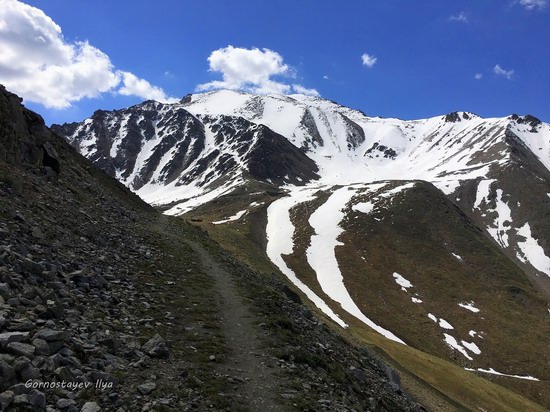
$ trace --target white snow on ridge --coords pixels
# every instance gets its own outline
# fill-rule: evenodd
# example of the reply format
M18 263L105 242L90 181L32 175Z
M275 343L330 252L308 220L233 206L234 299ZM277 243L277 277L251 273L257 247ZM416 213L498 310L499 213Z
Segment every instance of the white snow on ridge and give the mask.
M297 95L255 95L228 90L191 95L184 103L159 104L157 109L162 116L169 116L178 111L188 111L204 124L206 136L205 144L197 161L206 159L215 149L231 156L240 169L246 169L245 155L226 142L217 148L212 135L212 126L217 124L216 116L241 117L257 125L265 125L286 138L297 147L307 147L307 155L319 166L319 185L346 185L385 180L422 180L431 182L447 194L454 191L463 180L485 177L490 165L502 161L499 156L480 162L478 154L488 145L504 141L503 132L509 121L505 119L482 119L476 116L459 113L460 121L448 122L444 116L412 121L368 117L360 112L320 98ZM156 206L193 198L198 200L170 210L169 214L182 214L211 199L209 183L221 177L215 168L207 167L192 184L167 185L162 191L155 182L162 181L162 170L175 156L177 150L173 146L165 153L150 180L137 193ZM131 186L161 140L172 133L173 125L163 126L162 117L153 123L154 133L153 138L145 140L134 167L124 183ZM128 118L124 117L117 120L120 134L112 139L110 155L114 158L118 153ZM96 139L90 129L91 141L80 141L81 151L89 156ZM194 170L196 162L181 174ZM482 130L497 130L493 133L484 135ZM89 129L90 121L79 127ZM373 210L366 204L365 213ZM390 191L386 196L392 196L395 191ZM413 186L409 184L400 190Z
M470 371L479 372L496 375L500 376L509 377L526 380L533 381L539 381L539 379L535 378L536 377L528 376L514 375L501 373L496 371L492 368L488 369L484 369L480 368L476 369L469 368L465 368L465 370Z
M412 283L403 277L403 276L396 272L394 272L393 276L396 283L402 287L400 288L404 291L407 291L407 289L413 287Z
M243 210L236 213L236 214L230 217L223 220L213 222L211 223L216 225L225 223L238 220L239 219L245 214L249 211L247 210Z
M326 202L317 209L310 217L309 222L316 234L311 239L311 243L306 253L308 263L317 274L317 279L323 291L342 306L342 308L388 339L404 344L402 340L389 331L376 324L364 315L354 302L344 284L336 256L335 251L336 246L343 244L337 240L343 230L339 225L344 217L343 211L356 192L349 187L344 187L333 192Z
M397 186L392 189L384 191L384 192L379 194L379 197L384 198L388 198L393 199L393 197L397 194L401 192L412 188L415 186L415 182L410 182Z
M446 193L452 193L463 180L485 177L491 164L501 162L506 154L481 162L476 155L491 145L504 141L504 131L510 121L506 119L483 119L470 114L466 117L460 112L461 119L457 122L447 122L445 116L410 121L388 118L368 117L360 112L320 98L297 95L284 96L278 95L259 96L227 90L191 95L190 103L175 103L172 107L180 107L197 116L204 114L242 117L253 123L265 125L274 131L284 136L297 147L308 146L307 155L319 165L321 179L318 183L328 185L347 185L357 181L368 182L379 180L402 180L404 175L409 180L428 180ZM358 137L356 127L361 127L364 140ZM353 135L353 144L348 144L348 140ZM349 119L356 124L350 125Z
M531 131L531 125L522 124L524 125L516 124L512 128L513 131L546 167L546 168L550 170L550 125L546 124L539 124L534 132Z
M266 229L267 239L267 245L266 252L269 258L294 285L299 289L324 313L335 322L342 327L347 327L347 324L337 315L332 310L321 298L299 279L296 275L288 266L282 256L292 254L294 247L293 238L295 229L291 221L290 214L290 209L300 203L315 199L314 195L318 189L310 189L308 190L298 190L291 192L289 197L279 199L274 202L268 207L267 214L268 221Z
M550 276L550 258L545 253L544 249L539 244L537 240L532 237L532 235L529 223L527 223L517 230L517 234L526 238L526 241L518 241L517 244L521 251L521 254L518 250L517 257L523 262L529 262L533 267L549 276Z
M127 132L126 127L130 116L128 114L124 114L122 119L120 125L117 138L112 142L112 145L110 151L110 155L111 159L116 157L118 152L118 148L120 145L123 139L124 133Z
M264 125L283 136L298 148L307 147L307 155L319 166L320 185L347 185L358 182L364 183L383 180L419 180L431 182L446 194L452 193L463 180L481 179L475 205L483 199L483 188L488 191L491 181L486 179L490 166L508 161L510 155L503 149L487 157L479 155L498 145L505 145L505 132L508 127L518 135L536 156L550 169L550 126L546 124L537 125L533 134L531 125L504 118L483 119L471 114L460 112L456 114L457 121L450 121L444 116L408 121L390 118L369 117L360 112L321 98L301 95L255 95L229 90L219 90L190 96L183 102L168 104L153 103L154 108L162 115L153 123L154 135L145 141L132 170L123 172L130 177L123 182L131 187L143 166L147 164L158 143L173 132L174 124L167 126L163 120L179 111L187 111L203 124L208 135L217 115L245 119L257 125ZM138 195L155 192L156 197L147 197L146 201L158 205L166 205L178 200L194 198L205 202L212 198L206 195L211 189L208 184L220 176L213 167L201 172L197 179L201 184L168 185L163 193L155 183L161 176L163 168L175 157L176 151L174 147L165 152L160 163ZM96 151L97 137L91 127L94 119L86 119L68 139L76 140L82 154L90 158ZM203 161L216 149L225 154L230 154L239 167L246 169L245 155L224 143L220 148L214 145L209 135L199 157ZM120 144L127 128L129 114L125 111L121 116L113 114L112 127L118 126L118 136L114 135L109 152L112 159L121 151ZM182 206L177 213L184 213L190 209ZM181 172L189 172L196 164ZM203 193L195 193L198 186Z

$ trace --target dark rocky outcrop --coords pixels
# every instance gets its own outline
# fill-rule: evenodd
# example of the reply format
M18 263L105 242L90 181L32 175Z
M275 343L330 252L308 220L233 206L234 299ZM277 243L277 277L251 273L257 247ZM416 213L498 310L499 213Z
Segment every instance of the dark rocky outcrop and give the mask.
M249 173L257 179L268 180L278 185L286 183L291 183L297 185L301 185L311 180L319 179L317 174L318 168L314 161L310 159L307 155L290 143L287 139L264 126L259 126L259 135L256 143L247 155Z

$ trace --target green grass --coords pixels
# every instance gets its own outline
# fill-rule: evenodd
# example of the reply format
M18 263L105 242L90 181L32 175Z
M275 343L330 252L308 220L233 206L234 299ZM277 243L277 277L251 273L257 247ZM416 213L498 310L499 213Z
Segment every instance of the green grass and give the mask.
M402 373L405 387L433 409L457 408L495 410L545 410L518 392L544 405L550 405L550 390L544 382L531 382L488 376L481 377L462 368L465 364L460 354L455 354L458 364L447 360L453 353L444 343L441 329L425 316L431 311L451 322L455 326L457 337L470 341L467 334L470 329L486 332L485 340L476 342L483 345L479 367L524 371L536 376L548 376L547 351L544 347L548 325L540 314L545 302L516 267L493 245L482 236L480 231L443 196L433 194L434 188L421 186L418 191L409 191L412 197L386 211L384 224L378 224L372 217L342 222L346 231L341 239L347 246L337 250L346 284L359 306L371 317L423 351L391 342L370 330L333 305L333 309L354 327L345 332L337 327L331 328L360 345L372 345L380 350L382 355ZM238 221L216 226L208 222L226 217L246 208L251 200L246 196L220 200L217 205L207 205L194 213L194 217L202 216L203 222L196 223L224 248L251 267L266 274L275 270L264 254L265 246L252 223L262 222L262 216L247 215ZM304 256L311 230L304 217L309 205L302 205L294 213L300 216L294 255L287 258L287 262L312 289L325 298ZM423 306L412 304L409 296L396 285L392 277L394 270L413 282L414 288L425 302ZM486 320L458 307L457 302L470 300L473 295ZM460 267L450 251L462 255L466 263ZM285 322L274 319L276 326L285 334ZM519 298L509 294L511 289L520 291ZM310 307L317 317L323 317L315 307ZM265 207L256 214L265 213ZM262 201L273 199L265 196Z
M471 410L502 411L545 411L543 407L507 389L463 369L452 363L418 350L392 342L360 326L356 326L350 330L350 334L359 342L374 345L379 348L391 359L393 364L402 372L414 375L438 391L464 407Z

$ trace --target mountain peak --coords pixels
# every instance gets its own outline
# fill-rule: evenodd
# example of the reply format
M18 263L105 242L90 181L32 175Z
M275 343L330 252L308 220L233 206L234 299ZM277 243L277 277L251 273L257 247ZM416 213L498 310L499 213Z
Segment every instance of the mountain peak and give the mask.
M542 124L542 121L536 117L528 114L529 115L523 115L513 114L507 118L519 124L525 124L530 125L533 129Z
M447 114L444 118L446 122L453 123L459 122L463 120L470 120L475 118L479 118L479 116L473 113L469 112L459 111L455 111L457 112L452 112Z
M506 132L509 119L483 119L470 112L459 111L429 119L410 121L369 117L361 112L319 97L302 95L258 95L231 90L218 90L186 95L179 104L165 104L149 101L128 109L110 112L97 112L93 117L78 125L56 129L84 153L151 202L161 204L202 196L222 186L227 189L244 183L240 176L251 171L251 156L254 155L254 170L258 171L262 155L271 162L272 175L263 167L256 175L275 185L298 185L316 178L323 184L350 184L360 177L364 182L383 179L401 179L404 170L409 178L430 181L446 193L451 193L462 181L484 177L492 165L510 160ZM533 117L513 115L509 118L522 126L510 130L528 145L541 161L547 134L531 135L533 127L541 121ZM298 161L307 166L307 171L297 168ZM265 139L271 139L274 144L266 144ZM201 202L196 199L191 202L197 206ZM276 162L287 163L280 168Z

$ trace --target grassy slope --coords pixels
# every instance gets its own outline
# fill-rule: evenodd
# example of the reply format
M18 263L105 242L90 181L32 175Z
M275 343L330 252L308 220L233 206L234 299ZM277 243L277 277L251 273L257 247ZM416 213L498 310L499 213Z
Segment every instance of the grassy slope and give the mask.
M403 332L415 344L428 346L433 355L412 348L394 344L376 334L344 315L347 321L356 324L343 334L360 344L370 344L380 349L402 373L404 387L411 391L431 409L442 410L444 405L451 409L463 407L469 409L481 407L487 410L544 410L516 393L521 393L543 404L549 405L546 383L521 381L513 379L488 376L479 377L444 359L453 355L442 341L426 338L426 334L419 328L406 329L413 320L420 322L423 328L432 328L431 335L441 332L423 312L421 316L406 306L408 319L389 322L387 326ZM238 258L256 269L266 273L275 270L264 254L265 242L261 229L265 224L265 209L274 196L265 193L252 196L222 198L187 217L202 220L194 223L208 231L209 235ZM520 315L526 311L536 313L544 301L521 277L521 273L512 265L489 243L484 241L480 231L472 225L469 229L474 240L448 234L449 238L461 244L453 245L453 252L462 255L472 253L479 258L472 260L460 276L465 276L473 270L478 281L481 275L490 284L483 284L471 295L478 296L493 296L509 316ZM448 283L436 281L452 268L456 268L456 262L448 250L445 258L433 260L433 255L442 256L440 237L433 245L427 245L411 225L412 232L402 237L389 233L379 234L376 242L365 242L386 251L386 255L397 256L404 254L403 266L392 269L396 271L408 269L408 277L435 309L439 307L437 298L443 287L448 287ZM521 296L511 300L506 288L496 293L491 289L491 273L480 274L480 270L486 267L488 255L496 261L490 264L498 274L508 271L510 277L504 284L522 291ZM222 219L246 208L251 201L261 201L266 203L238 221L214 226L208 222ZM410 303L410 298L396 286L390 272L377 287L396 289L393 294L399 307ZM424 288L420 277L415 277L410 268L422 268L425 261L432 259L431 269L437 269L431 277L425 279L425 284L433 283L433 288ZM437 314L451 321L454 312L457 316L453 323L462 333L467 332L466 325L459 327L461 317L467 318L469 313L457 307L449 308L450 312ZM470 224L457 210L446 210L441 213L452 216L461 228ZM540 329L530 333L534 341L544 342L543 337L547 326L540 320ZM455 287L451 289L452 298L462 301L467 297L461 294L461 282L457 278ZM418 241L417 247L412 247L409 253L403 253L401 245L414 239ZM527 364L540 363L536 359L545 353L542 349L531 358L522 360ZM355 260L346 258L345 272L354 271ZM421 217L425 224L431 224L436 216L423 213ZM349 290L355 290L365 284L364 279L357 278ZM386 256L378 258L383 262L380 268L396 261ZM394 210L393 216L408 218L405 211ZM421 188L415 201L426 198L425 188ZM514 337L520 347L523 334L518 332ZM501 347L495 337L488 347ZM472 329L482 331L482 326L474 324ZM482 308L488 313L492 312L491 305ZM369 233L364 228L358 228L357 233ZM503 348L504 359L511 354ZM438 201L449 207L444 197ZM417 205L419 210L426 211L423 205ZM369 303L368 308L378 307ZM511 343L512 352L517 349ZM513 392L500 385L512 388ZM377 254L371 251L371 258ZM488 364L478 367L492 367ZM440 296L444 300L450 296ZM395 253L387 254L392 249Z
M384 319L386 326L413 346L466 367L479 367L520 374L528 374L547 380L550 374L547 348L550 344L550 329L546 317L546 301L534 288L520 270L478 232L477 228L449 202L429 185L421 185L402 195L402 201L393 203L390 208L356 219L357 213L351 213L342 224L346 231L341 240L348 246L337 249L348 289L355 292L354 299L363 310L375 319ZM508 378L500 378L500 383L548 406L550 395L547 385ZM471 362L460 354L450 349L443 341L443 332L449 333L459 340L474 341L483 352ZM402 291L392 277L393 272L400 273L414 284L409 293ZM428 312L444 318L456 328L451 331L444 331L427 317ZM476 314L459 307L458 303L473 300L481 312ZM423 300L423 304L415 304L409 299L414 292ZM468 336L470 330L484 333L482 339ZM451 253L459 254L464 260L458 261Z

